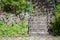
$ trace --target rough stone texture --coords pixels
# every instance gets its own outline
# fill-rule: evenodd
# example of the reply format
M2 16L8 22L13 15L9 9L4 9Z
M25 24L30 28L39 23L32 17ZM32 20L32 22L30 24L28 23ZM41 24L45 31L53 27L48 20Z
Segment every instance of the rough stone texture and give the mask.
M28 20L29 16L28 13L24 13L24 12L16 16L15 14L10 14L12 13L8 14L7 13L0 15L0 20L4 21L7 25L11 25L16 23L20 23L22 19L23 20Z
M36 12L47 12L45 11L53 12L54 8L53 9L54 5L54 1L52 0L53 1L49 0L41 0L43 1L39 0L33 0L32 2L34 10L36 10Z

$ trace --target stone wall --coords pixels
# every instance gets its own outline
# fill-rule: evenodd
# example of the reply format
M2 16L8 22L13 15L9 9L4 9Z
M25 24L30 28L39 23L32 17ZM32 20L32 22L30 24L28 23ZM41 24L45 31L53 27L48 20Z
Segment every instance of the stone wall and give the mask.
M29 16L28 13L24 13L24 12L16 16L15 14L7 13L1 14L0 17L0 21L4 21L7 25L11 25L16 23L20 23L23 19L24 20L28 21Z

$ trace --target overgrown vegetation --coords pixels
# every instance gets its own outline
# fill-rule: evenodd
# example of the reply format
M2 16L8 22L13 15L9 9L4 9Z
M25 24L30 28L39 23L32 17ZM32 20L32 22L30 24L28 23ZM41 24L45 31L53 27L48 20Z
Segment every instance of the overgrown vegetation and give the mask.
M60 4L57 4L56 7L56 12L55 16L56 14L56 19L55 20L52 24L52 30L54 35L60 35Z
M0 10L5 12L10 13L15 13L17 15L23 12L31 12L33 9L33 7L31 11L30 2L29 1L23 0L1 0L0 3ZM21 22L16 24L11 25L7 25L6 22L0 20L0 36L12 36L10 37L15 36L24 36L28 34L28 22L24 20L21 20ZM8 20L10 14L9 15L3 14L7 17L4 17ZM1 9L2 9L3 10L1 10ZM17 19L17 21L18 21L18 20Z
M17 24L10 25L6 25L6 23L2 21L0 21L0 36L11 36L9 37L16 36L24 36L28 35L28 22L26 21L22 21L21 23Z
M2 0L1 3L2 9L7 12L14 12L12 13L21 14L19 13L26 11L24 12L28 11L26 12L30 12L34 9L31 10L30 3L29 1L23 0Z

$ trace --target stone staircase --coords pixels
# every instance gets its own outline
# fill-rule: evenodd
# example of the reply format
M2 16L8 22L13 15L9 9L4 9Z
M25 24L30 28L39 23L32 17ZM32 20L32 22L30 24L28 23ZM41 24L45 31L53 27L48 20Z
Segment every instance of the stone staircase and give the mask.
M49 30L51 26L50 22L52 22L53 21L55 16L51 13L47 15L48 14L42 14L44 13L40 14L32 14L30 15L29 28L29 35L49 35Z
M29 34L31 35L37 35L44 34L48 34L47 21L47 15L41 14L33 14L32 16L31 14L30 21Z
M36 13L35 14L31 14L30 16L29 29L29 35L49 35L48 29L50 28L48 27L51 27L50 23L54 18L53 11L54 13L54 5L53 1L44 0L46 1L42 0L43 1L39 0L33 0L32 3L33 3L33 7ZM41 13L41 14L40 15L40 13ZM47 13L48 13L48 14L47 15Z
M32 0L33 7L36 13L37 12L46 12L46 10L51 11L49 12L54 12L54 1L52 0L53 1L49 0L41 0L43 1L39 0Z

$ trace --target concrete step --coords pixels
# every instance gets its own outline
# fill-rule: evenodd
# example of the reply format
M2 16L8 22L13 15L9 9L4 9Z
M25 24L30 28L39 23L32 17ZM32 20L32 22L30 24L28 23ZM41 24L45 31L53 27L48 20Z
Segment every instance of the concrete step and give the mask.
M46 25L45 27L37 27L39 26L35 27L34 26L29 28L30 29L47 29Z
M37 35L39 36L42 35L48 35L50 33L46 32L29 32L30 37L31 36L35 35L33 36Z
M33 32L33 31L38 32L44 31L48 31L48 29L43 29L45 28L41 29L28 29Z
M31 34L47 34L48 32L48 30L46 29L30 29L29 32Z

